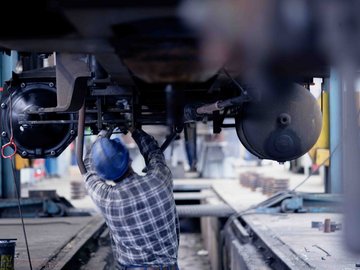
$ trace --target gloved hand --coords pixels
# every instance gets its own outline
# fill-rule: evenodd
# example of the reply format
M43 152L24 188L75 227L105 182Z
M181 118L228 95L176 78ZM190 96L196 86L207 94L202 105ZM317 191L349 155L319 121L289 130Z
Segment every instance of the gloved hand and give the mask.
M130 133L133 133L136 128L132 126L131 126L127 128Z
M126 127L129 132L132 133L136 130L138 129L139 131L141 128L141 124L137 123L131 123L133 124L129 125Z
M103 138L110 138L112 134L113 130L111 127L110 129L106 130L101 130L98 134L97 136L100 138L100 137Z

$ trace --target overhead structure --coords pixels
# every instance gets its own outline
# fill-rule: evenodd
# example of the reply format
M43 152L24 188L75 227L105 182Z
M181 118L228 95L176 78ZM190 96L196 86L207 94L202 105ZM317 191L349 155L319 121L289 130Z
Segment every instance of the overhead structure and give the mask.
M303 87L312 83L313 77L325 77L329 75L329 65L332 61L330 46L324 50L313 34L325 29L325 39L329 38L327 28L317 27L327 23L325 15L318 16L318 11L324 6L318 1L297 5L280 1L255 1L250 3L226 1L222 4L229 16L225 19L214 1L153 1L151 5L144 1L88 1L42 0L31 4L32 13L28 14L28 5L16 1L11 3L9 8L17 11L20 27L13 25L0 33L0 46L5 53L14 50L19 51L19 64L22 68L22 72L15 73L5 86L1 102L4 106L0 111L2 125L1 129L3 141L8 141L12 128L19 155L30 158L58 156L77 135L79 111L84 104L84 128L88 127L94 135L101 129L115 128L123 133L129 125L168 125L170 134L182 131L186 123L197 121L213 122L214 133L220 133L222 128L235 128L240 140L248 150L260 158L276 160L281 162L297 158L307 152L316 141L321 128L321 113L313 96ZM232 16L238 13L249 17L258 32L249 30L249 23L244 16ZM225 118L233 119L233 124L224 124ZM212 104L222 105L216 108L206 107ZM55 26L47 30L44 23ZM46 67L50 60L55 64L51 67ZM343 5L336 0L334 6ZM232 25L239 25L235 32ZM299 16L288 16L293 12ZM228 25L229 21L237 24Z

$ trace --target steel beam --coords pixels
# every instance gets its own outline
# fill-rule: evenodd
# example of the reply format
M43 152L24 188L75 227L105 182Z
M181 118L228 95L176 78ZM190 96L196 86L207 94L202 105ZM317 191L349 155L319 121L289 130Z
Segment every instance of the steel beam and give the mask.
M342 184L342 177L341 179L342 171L342 152L340 149L341 145L341 129L342 125L341 122L342 100L342 82L340 77L338 73L334 70L331 70L330 79L329 103L330 121L330 151L331 155L330 166L330 174L328 179L326 183L325 190L328 193L341 193L343 189Z

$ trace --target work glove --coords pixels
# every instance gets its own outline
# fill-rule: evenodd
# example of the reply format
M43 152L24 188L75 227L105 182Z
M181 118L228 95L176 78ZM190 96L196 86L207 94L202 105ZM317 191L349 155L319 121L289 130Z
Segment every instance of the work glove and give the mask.
M112 134L113 130L111 127L110 129L106 130L104 130L104 129L99 132L97 136L99 138L110 138Z

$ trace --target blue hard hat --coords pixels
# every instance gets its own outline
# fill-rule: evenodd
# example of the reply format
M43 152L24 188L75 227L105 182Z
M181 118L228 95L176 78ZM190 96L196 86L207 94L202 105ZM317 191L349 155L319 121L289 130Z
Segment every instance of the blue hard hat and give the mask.
M128 170L129 162L129 154L128 150L125 145L121 142L119 138L112 139L106 138L97 139L92 148L91 154L92 162L93 167L99 176L104 179L109 180L115 180L121 177Z

